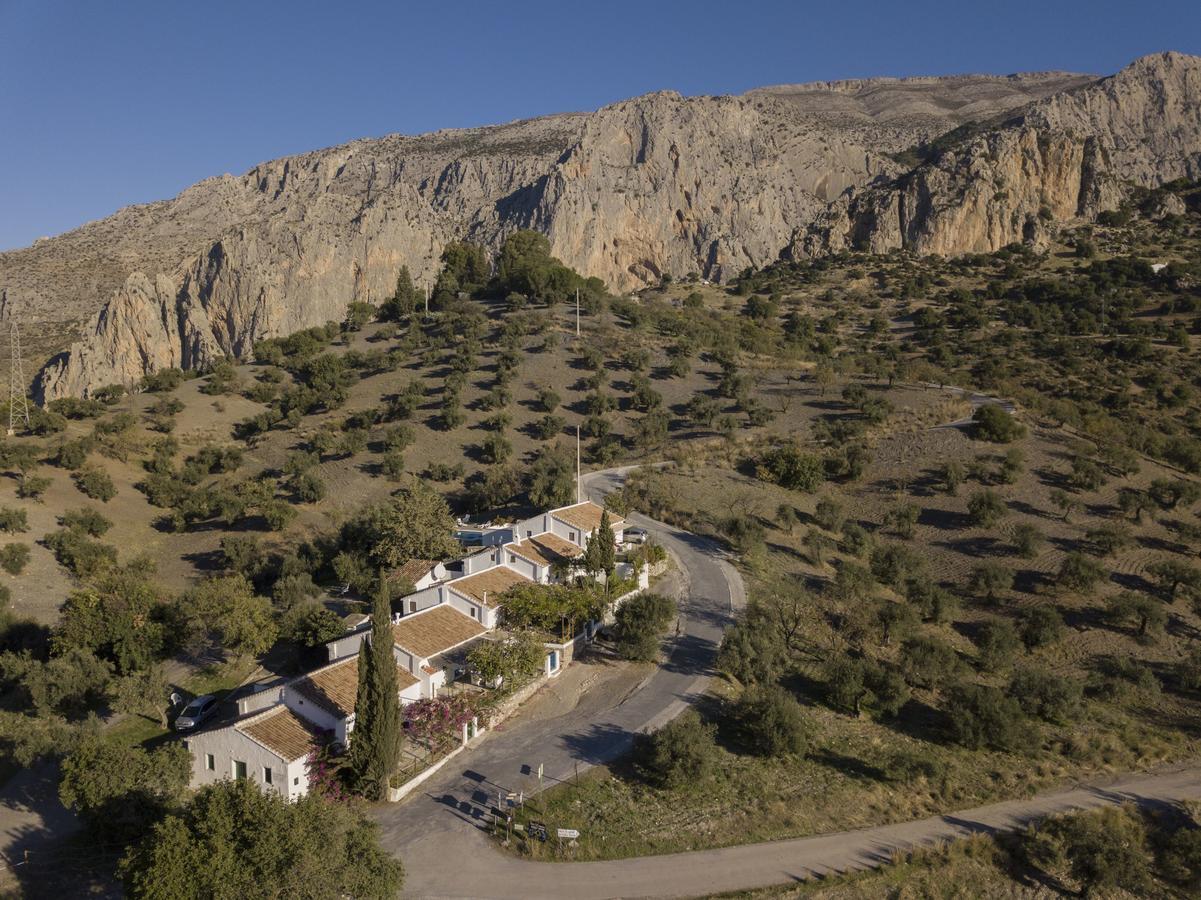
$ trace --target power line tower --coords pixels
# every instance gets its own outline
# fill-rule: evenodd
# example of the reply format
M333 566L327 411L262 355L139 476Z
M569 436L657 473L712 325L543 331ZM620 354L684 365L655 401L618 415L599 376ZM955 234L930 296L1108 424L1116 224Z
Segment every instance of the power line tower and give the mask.
M23 422L26 428L30 428L30 417L26 383L23 373L23 367L18 323L13 319L10 323L10 367L9 390L9 419L7 435L14 436L18 422Z

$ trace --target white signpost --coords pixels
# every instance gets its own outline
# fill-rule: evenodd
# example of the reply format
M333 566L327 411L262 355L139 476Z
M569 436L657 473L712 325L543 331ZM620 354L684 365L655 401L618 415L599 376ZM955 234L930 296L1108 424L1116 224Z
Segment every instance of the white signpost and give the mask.
M557 835L560 840L565 839L572 839L570 840L578 839L580 835L579 831L575 829L567 829L559 828L557 831Z

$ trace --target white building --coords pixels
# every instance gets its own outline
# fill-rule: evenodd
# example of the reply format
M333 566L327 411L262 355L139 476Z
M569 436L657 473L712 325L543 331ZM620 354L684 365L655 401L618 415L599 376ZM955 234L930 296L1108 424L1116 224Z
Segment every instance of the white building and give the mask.
M417 589L400 601L402 612L394 618L392 629L398 676L398 702L403 706L419 699L431 698L461 674L467 649L497 627L502 596L515 585L550 583L558 571L570 575L601 520L602 508L590 501L557 509L509 526L489 528L484 548L452 565L417 559L389 574ZM361 618L350 633L327 644L329 665L250 695L238 701L239 718L230 725L192 734L185 742L193 757L192 786L198 786L227 778L249 778L292 799L308 793L307 759L314 749L331 741L345 746L352 740L358 680L358 652L372 630L369 617ZM563 649L557 645L548 645L547 674L556 674L563 663ZM616 540L621 541L624 523L620 517L611 518ZM452 577L451 567L462 572Z

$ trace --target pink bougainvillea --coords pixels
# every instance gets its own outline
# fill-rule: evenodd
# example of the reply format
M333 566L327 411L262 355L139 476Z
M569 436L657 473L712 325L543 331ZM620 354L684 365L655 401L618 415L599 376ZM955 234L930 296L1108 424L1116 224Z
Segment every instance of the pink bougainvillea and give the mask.
M417 700L405 708L406 730L410 737L432 749L440 749L458 739L464 727L479 714L471 697L465 694L456 694L451 696Z
M306 767L310 792L332 802L346 802L352 799L352 794L347 790L343 780L338 755L334 751L331 739L327 740L310 752L306 760ZM332 738L332 733L327 736Z

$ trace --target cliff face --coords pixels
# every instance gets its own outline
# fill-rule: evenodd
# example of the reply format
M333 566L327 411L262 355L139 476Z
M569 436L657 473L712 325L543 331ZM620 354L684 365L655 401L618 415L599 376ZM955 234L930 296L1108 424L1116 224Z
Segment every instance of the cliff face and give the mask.
M1201 59L1166 54L1141 60L1110 79L1061 74L868 81L768 88L742 97L685 98L670 92L652 94L589 113L554 116L493 127L367 140L262 164L239 177L224 176L199 183L172 200L135 208L20 251L0 254L0 283L25 328L65 329L80 337L45 367L34 387L40 400L80 394L169 365L201 367L222 354L245 355L257 339L340 318L350 300L379 300L390 294L401 264L420 282L431 283L442 248L450 240L467 238L495 250L514 229L535 228L547 234L558 258L622 291L692 271L717 280L779 258L856 247L947 253L996 249L1011 241L1037 239L1050 222L1088 216L1117 202L1122 178L1147 183L1197 172ZM982 121L974 137L909 170L891 155L964 123Z
M1121 202L1123 182L1151 186L1180 177L1196 178L1201 172L1201 59L1169 53L1141 59L1114 76L1051 96L1028 107L1023 113L965 141L888 183L850 191L794 236L789 253L799 257L853 248L879 252L902 248L924 253L992 252L1012 242L1039 241L1050 223L1090 217Z

